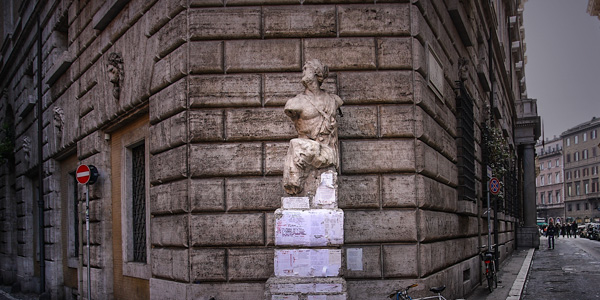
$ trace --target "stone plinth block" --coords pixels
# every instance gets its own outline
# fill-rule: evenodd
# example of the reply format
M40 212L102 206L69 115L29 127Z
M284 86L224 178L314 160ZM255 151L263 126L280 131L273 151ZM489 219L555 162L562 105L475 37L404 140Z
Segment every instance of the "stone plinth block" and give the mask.
M275 213L275 245L282 246L324 246L339 245L343 244L343 226L344 212L340 209L286 210L278 209Z
M309 201L309 197L282 197L282 208L285 209L309 209L310 207Z
M333 277L340 276L341 264L341 249L275 249L274 271L275 277Z
M266 282L265 289L265 299L270 300L286 300L290 299L299 300L343 300L347 299L346 286L346 281L342 278L282 278L272 277Z

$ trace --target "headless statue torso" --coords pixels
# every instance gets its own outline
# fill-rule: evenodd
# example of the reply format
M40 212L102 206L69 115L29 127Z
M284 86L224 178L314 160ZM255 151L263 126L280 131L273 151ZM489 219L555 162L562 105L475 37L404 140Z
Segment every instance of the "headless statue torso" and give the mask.
M284 167L284 190L291 195L304 195L314 192L310 186L311 181L307 182L308 177L318 177L317 170L322 169L336 169L339 165L339 155L336 114L337 110L343 103L340 97L326 92L319 87L324 78L321 71L321 77L318 77L320 69L325 68L320 62L312 60L305 64L303 82L306 88L304 92L287 101L284 111L293 121L299 137L291 140Z

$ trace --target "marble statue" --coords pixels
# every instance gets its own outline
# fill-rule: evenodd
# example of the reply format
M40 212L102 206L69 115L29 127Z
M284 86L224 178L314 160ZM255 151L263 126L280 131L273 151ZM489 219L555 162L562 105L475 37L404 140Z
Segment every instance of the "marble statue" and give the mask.
M53 109L54 115L53 121L55 129L55 137L58 144L62 141L62 134L64 126L64 113L63 109L57 106Z
M327 92L321 89L321 85L328 75L328 68L317 60L311 60L306 62L303 68L302 82L305 87L305 91L288 100L285 106L284 112L293 122L298 133L298 137L291 140L284 165L283 184L284 190L291 195L305 195L315 191L307 190L311 185L313 176L317 183L314 188L318 185L318 170L331 169L337 170L339 163L338 126L336 119L336 113L343 102L339 96ZM306 181L310 176L311 180Z

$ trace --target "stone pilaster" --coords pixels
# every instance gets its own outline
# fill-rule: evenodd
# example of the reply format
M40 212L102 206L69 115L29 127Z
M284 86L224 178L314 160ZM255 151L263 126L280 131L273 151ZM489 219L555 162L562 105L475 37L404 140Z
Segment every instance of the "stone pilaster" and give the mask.
M522 99L517 101L517 115L518 115L515 140L520 147L520 154L522 158L522 163L521 167L523 172L523 225L517 228L517 246L522 247L530 247L539 248L539 234L536 222L535 175L535 153L534 146L536 141L540 135L540 119L537 115L537 104L535 99Z

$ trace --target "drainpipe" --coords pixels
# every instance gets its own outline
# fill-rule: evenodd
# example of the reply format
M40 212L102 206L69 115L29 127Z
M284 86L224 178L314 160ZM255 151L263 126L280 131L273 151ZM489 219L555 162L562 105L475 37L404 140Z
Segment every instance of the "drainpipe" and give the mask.
M45 293L45 270L45 255L44 238L45 234L44 229L44 215L43 184L43 160L42 145L43 141L42 137L43 131L42 112L43 114L42 101L42 42L40 18L38 14L37 23L37 42L38 46L37 53L37 93L38 101L37 110L38 144L38 233L40 260L39 267L40 265L40 293Z

